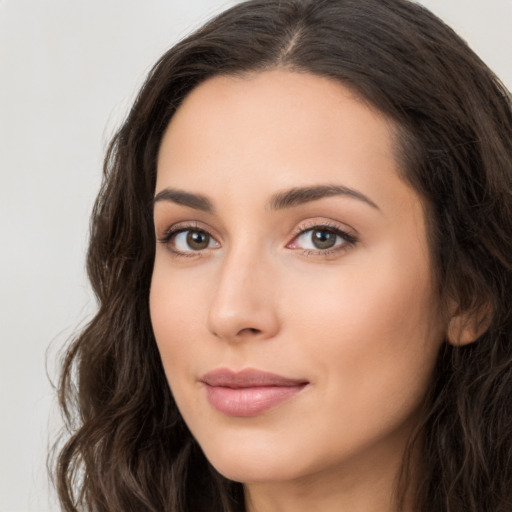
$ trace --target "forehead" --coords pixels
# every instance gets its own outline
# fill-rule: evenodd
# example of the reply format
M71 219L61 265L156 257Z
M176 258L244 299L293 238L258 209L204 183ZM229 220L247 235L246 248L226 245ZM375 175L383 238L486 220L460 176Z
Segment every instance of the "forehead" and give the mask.
M349 88L336 80L308 73L301 73L284 70L262 71L239 76L221 75L209 79L199 85L188 94L171 120L168 131L192 129L196 137L203 135L213 136L212 127L224 128L223 135L234 135L230 128L235 128L238 135L241 126L245 128L244 134L254 133L258 127L280 130L285 126L290 135L300 136L306 126L310 127L310 135L320 127L326 128L339 126L341 119L349 120L354 131L358 126L363 127L369 136L378 135L379 140L386 143L393 125L383 114L363 101ZM244 117L249 112L251 117Z
M175 173L186 163L192 164L198 169L199 160L209 160L209 165L215 166L215 159L222 157L223 167L230 162L261 172L257 162L272 161L281 172L286 172L291 156L296 160L310 160L313 156L320 166L322 156L332 156L336 147L351 146L368 157L383 160L393 156L394 143L390 120L358 99L351 90L334 80L305 73L276 70L268 72L250 74L243 77L217 76L201 84L188 95L172 119L162 141L158 164L160 172L173 163ZM344 161L356 156L357 151L345 152Z

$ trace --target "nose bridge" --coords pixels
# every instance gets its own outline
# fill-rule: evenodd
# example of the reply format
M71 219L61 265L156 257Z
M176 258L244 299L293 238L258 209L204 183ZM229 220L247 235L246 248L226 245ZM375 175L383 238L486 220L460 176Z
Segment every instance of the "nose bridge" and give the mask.
M264 338L274 336L278 327L277 312L271 299L274 295L272 279L272 265L269 257L260 245L248 240L240 240L227 250L218 275L218 279L208 314L208 329L218 337L228 340L234 340L249 336L258 336Z

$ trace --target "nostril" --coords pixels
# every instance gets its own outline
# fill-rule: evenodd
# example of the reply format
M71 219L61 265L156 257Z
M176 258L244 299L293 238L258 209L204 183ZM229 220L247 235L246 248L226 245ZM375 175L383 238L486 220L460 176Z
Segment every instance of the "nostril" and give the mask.
M261 332L262 331L256 328L245 328L240 331L239 331L238 335L242 335L245 333L253 334L257 334Z

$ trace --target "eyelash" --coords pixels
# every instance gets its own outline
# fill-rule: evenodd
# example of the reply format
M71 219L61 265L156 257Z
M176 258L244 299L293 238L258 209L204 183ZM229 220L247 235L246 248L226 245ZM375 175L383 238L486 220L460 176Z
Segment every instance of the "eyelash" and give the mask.
M337 253L342 253L354 246L358 241L357 237L334 224L317 222L300 226L294 234L292 240L287 246L301 236L310 231L325 231L341 238L343 243L328 249L310 249L296 248L296 250L307 256L323 256L327 257ZM181 233L189 231L193 231L205 234L216 240L208 231L195 223L190 224L180 224L176 226L171 226L158 241L160 244L167 245L173 256L178 258L185 257L185 258L203 256L204 250L195 251L191 250L186 252L178 250L170 245L171 239Z
M328 249L310 249L296 248L306 256L322 256L327 257L331 255L342 253L354 246L359 241L355 236L337 225L325 222L311 222L299 227L293 236L292 242L304 234L310 231L324 231L340 237L343 241L343 243Z

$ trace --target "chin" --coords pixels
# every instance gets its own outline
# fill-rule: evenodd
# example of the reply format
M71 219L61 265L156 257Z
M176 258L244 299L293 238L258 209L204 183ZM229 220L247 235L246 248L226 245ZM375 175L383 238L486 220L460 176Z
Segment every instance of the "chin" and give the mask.
M273 445L259 446L255 442L242 446L234 442L226 445L219 444L213 449L207 446L202 447L205 456L216 470L227 479L243 483L292 480L300 476L300 469L297 464L297 456L298 450L294 450L295 455L292 459L284 452Z
M283 468L281 464L272 465L266 462L254 463L239 460L223 461L217 464L210 460L210 462L213 466L221 475L230 480L243 483L259 483L268 482L291 481L301 476L290 470L290 466Z

